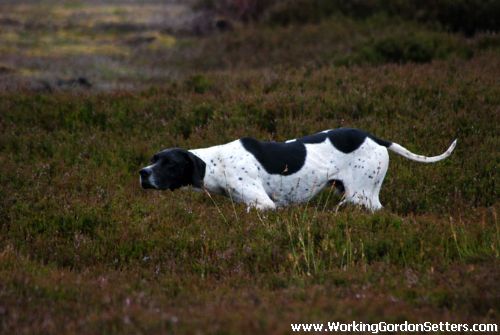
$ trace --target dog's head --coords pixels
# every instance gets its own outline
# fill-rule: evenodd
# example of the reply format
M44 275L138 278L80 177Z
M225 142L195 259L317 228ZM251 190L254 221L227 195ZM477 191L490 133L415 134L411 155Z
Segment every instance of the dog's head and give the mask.
M198 157L192 153L186 150L177 148L173 148L160 151L154 155L151 160L151 164L145 167L139 171L141 186L145 189L151 188L161 190L174 190L184 186L191 185L198 188L202 188L206 164Z

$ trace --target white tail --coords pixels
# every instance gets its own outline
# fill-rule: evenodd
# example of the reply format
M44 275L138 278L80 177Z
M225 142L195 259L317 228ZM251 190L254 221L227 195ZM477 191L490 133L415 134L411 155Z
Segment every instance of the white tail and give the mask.
M390 150L402 156L414 161L425 163L432 163L440 161L450 156L455 148L457 143L457 139L455 139L448 149L443 154L436 156L429 157L415 154L411 152L397 143L393 143L387 148Z

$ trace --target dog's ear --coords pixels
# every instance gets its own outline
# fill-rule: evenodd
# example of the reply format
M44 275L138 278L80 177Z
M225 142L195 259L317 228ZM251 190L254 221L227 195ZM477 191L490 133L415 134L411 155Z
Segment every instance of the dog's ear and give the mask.
M191 180L190 180L192 185L197 188L202 188L203 186L203 181L205 174L206 167L206 163L201 159L192 153L188 151L186 153L191 166L192 166L192 172L190 177L188 176Z

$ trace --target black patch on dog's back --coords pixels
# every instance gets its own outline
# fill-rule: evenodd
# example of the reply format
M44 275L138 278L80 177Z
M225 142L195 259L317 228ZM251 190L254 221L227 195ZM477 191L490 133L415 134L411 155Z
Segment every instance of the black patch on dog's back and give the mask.
M316 144L324 142L327 137L329 132L321 132L315 134L306 136L298 139L295 141L298 141L302 143L312 144Z
M327 132L323 132L301 138L296 141L309 144L322 143L328 137L335 148L344 153L350 153L358 149L368 136L370 138L380 145L387 147L393 143L379 139L368 133L359 129L347 128L339 128Z
M379 139L368 133L359 129L347 128L340 128L307 136L288 142L263 142L248 137L239 139L245 149L254 155L259 162L269 174L273 174L290 175L300 170L304 164L307 152L304 144L315 144L322 143L328 138L334 147L338 150L347 154L352 152L359 148L367 136L380 145L387 147L393 143Z
M252 138L247 137L240 139L240 141L245 149L254 155L254 156L269 174L274 174L289 175L298 171L303 167L306 157L306 149L303 143L296 141L287 143L281 142L262 142Z
M391 141L387 141L376 137L370 134L367 135L367 136L378 144L387 148L391 146L392 144L392 142Z

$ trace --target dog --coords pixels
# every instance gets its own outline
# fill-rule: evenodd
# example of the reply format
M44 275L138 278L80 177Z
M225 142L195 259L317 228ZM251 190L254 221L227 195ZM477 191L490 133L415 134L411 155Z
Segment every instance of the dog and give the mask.
M379 193L388 168L389 160L388 149L411 160L423 163L432 163L440 161L450 156L456 146L457 140L441 155L430 157L415 154L398 144L378 138L362 130L350 128L326 130L316 134L282 142L264 142L248 137L242 138L226 144L199 149L188 150L177 148L172 148L160 151L153 156L150 164L139 171L141 185L144 189L173 190L190 185L196 189L229 196L237 202L245 203L248 209L254 207L260 210L272 210L289 204L306 202L330 184L343 194L343 199L339 205L350 203L363 206L372 212L382 208L379 198Z

